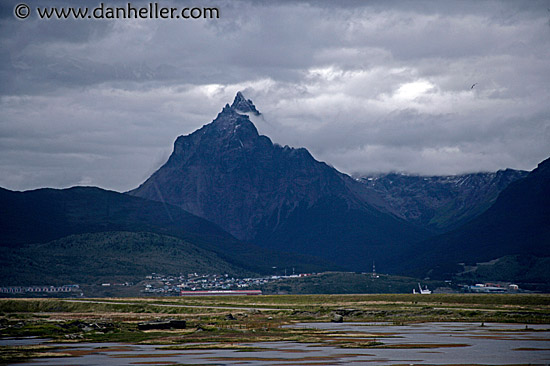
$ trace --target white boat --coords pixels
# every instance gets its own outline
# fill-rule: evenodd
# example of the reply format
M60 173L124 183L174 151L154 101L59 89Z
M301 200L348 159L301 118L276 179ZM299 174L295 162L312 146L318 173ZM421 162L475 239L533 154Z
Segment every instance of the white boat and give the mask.
M416 292L415 288L414 290L413 288L413 294L430 294L433 292L426 287L428 286L425 286L425 290L424 288L423 290L419 282L418 285L420 292Z

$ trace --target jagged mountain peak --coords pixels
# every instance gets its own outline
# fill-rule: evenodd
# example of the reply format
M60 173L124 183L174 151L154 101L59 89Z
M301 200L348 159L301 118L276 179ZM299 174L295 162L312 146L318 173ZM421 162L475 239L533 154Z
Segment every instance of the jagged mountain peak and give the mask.
M239 91L236 95L231 107L233 110L239 113L251 113L256 116L259 116L261 113L257 110L255 106L251 100L245 98L241 91Z
M235 109L228 104L226 104L222 110L212 122L215 123L221 122L221 124L232 124L232 125L241 123L246 121L250 121L249 116L245 114L238 113Z
M241 114L228 104L227 104L212 122L203 127L198 133L206 133L212 136L220 137L223 136L232 138L236 136L242 139L251 139L255 140L259 135L256 127L247 114Z
M274 144L267 136L260 136L252 120L254 116L250 111L257 111L254 105L239 92L232 105L226 104L213 121L191 134L178 137L174 144L174 150L167 163L156 172L131 194L171 203L212 221L239 238L251 240L262 230L266 231L285 219L297 206L309 207L325 196L340 197L347 205L362 206L347 186L347 177L325 164L317 161L305 148L295 149Z
M239 239L287 252L311 253L343 263L353 258L354 266L360 268L381 250L375 249L388 243L396 247L425 237L425 232L389 215L384 203L359 183L326 164L318 161L304 148L283 147L273 143L268 137L259 135L253 123L256 107L239 92L231 105L226 105L213 122L186 136L181 136L176 140L173 153L167 162L139 187L129 194L170 203L215 223Z

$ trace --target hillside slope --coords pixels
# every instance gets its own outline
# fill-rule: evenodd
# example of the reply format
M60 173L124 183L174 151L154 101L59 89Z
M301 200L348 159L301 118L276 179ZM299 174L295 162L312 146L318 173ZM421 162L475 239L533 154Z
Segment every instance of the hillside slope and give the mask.
M73 235L46 243L25 245L15 248L0 247L0 277L2 284L17 285L34 285L39 284L60 285L74 283L85 284L111 282L139 281L151 273L177 274L198 273L224 273L241 276L252 274L241 267L229 264L215 253L201 248L175 237L141 232L101 232Z
M414 246L412 250L404 255L404 259L413 255L417 257L414 262L408 261L403 270L414 269L413 273L419 275L428 274L432 276L449 276L460 270L458 263L463 262L470 264L485 262L510 255L550 257L550 158L539 164L537 168L530 173L524 178L512 183L502 191L493 205L486 211L468 223L448 233L429 239Z
M302 271L316 270L322 268L334 268L316 259L288 255L267 250L254 245L241 242L214 224L171 205L92 187L75 187L67 189L42 189L24 192L15 192L0 188L0 204L3 208L0 212L0 245L4 251L8 249L15 250L14 256L7 259L17 262L17 255L23 255L18 249L25 247L30 256L33 250L43 254L47 248L56 249L60 242L53 242L62 239L65 243L72 234L72 245L82 244L79 250L74 251L75 255L86 252L91 244L77 235L109 232L150 233L180 239L179 243L201 250L202 256L208 257L207 252L222 260L236 272L248 273L253 272L270 272L273 266L293 266ZM126 255L128 260L132 259L132 252L125 253L122 249L111 248L122 256ZM98 260L102 259L103 248L93 251ZM160 241L148 241L149 250L158 251L153 244ZM136 267L141 261L136 260Z

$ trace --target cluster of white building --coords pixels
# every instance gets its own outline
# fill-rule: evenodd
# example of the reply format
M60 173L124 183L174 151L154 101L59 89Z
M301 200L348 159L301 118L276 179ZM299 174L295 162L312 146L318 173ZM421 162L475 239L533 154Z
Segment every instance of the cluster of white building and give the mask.
M237 278L224 274L210 274L202 275L195 273L177 276L154 274L146 277L146 282L144 292L150 293L171 294L176 295L184 291L227 290L244 290L250 288L257 288L265 284L285 278L299 277L308 276L304 274L285 276L270 276L255 278Z
M483 293L502 293L515 292L519 291L519 286L515 284L505 284L483 283L479 283L471 286L467 286L466 291L470 292Z

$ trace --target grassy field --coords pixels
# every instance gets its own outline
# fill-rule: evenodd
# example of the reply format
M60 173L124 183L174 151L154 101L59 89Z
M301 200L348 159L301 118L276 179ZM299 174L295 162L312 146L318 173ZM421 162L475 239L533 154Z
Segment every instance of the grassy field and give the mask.
M288 295L254 296L190 297L80 299L0 299L0 337L15 337L36 336L61 341L121 342L162 344L182 349L199 348L240 348L239 342L286 341L323 343L345 347L383 347L383 340L376 339L353 342L353 334L344 342L332 332L310 329L290 329L281 326L301 322L329 322L342 316L344 322L386 322L391 325L420 322L459 321L484 323L489 322L539 324L550 324L550 295L519 294L514 295L462 294L440 294L424 295L402 294L383 294L379 295ZM0 362L10 361L51 354L50 347L1 347L0 352ZM187 321L187 329L171 330L138 330L138 322L168 319L182 319Z

